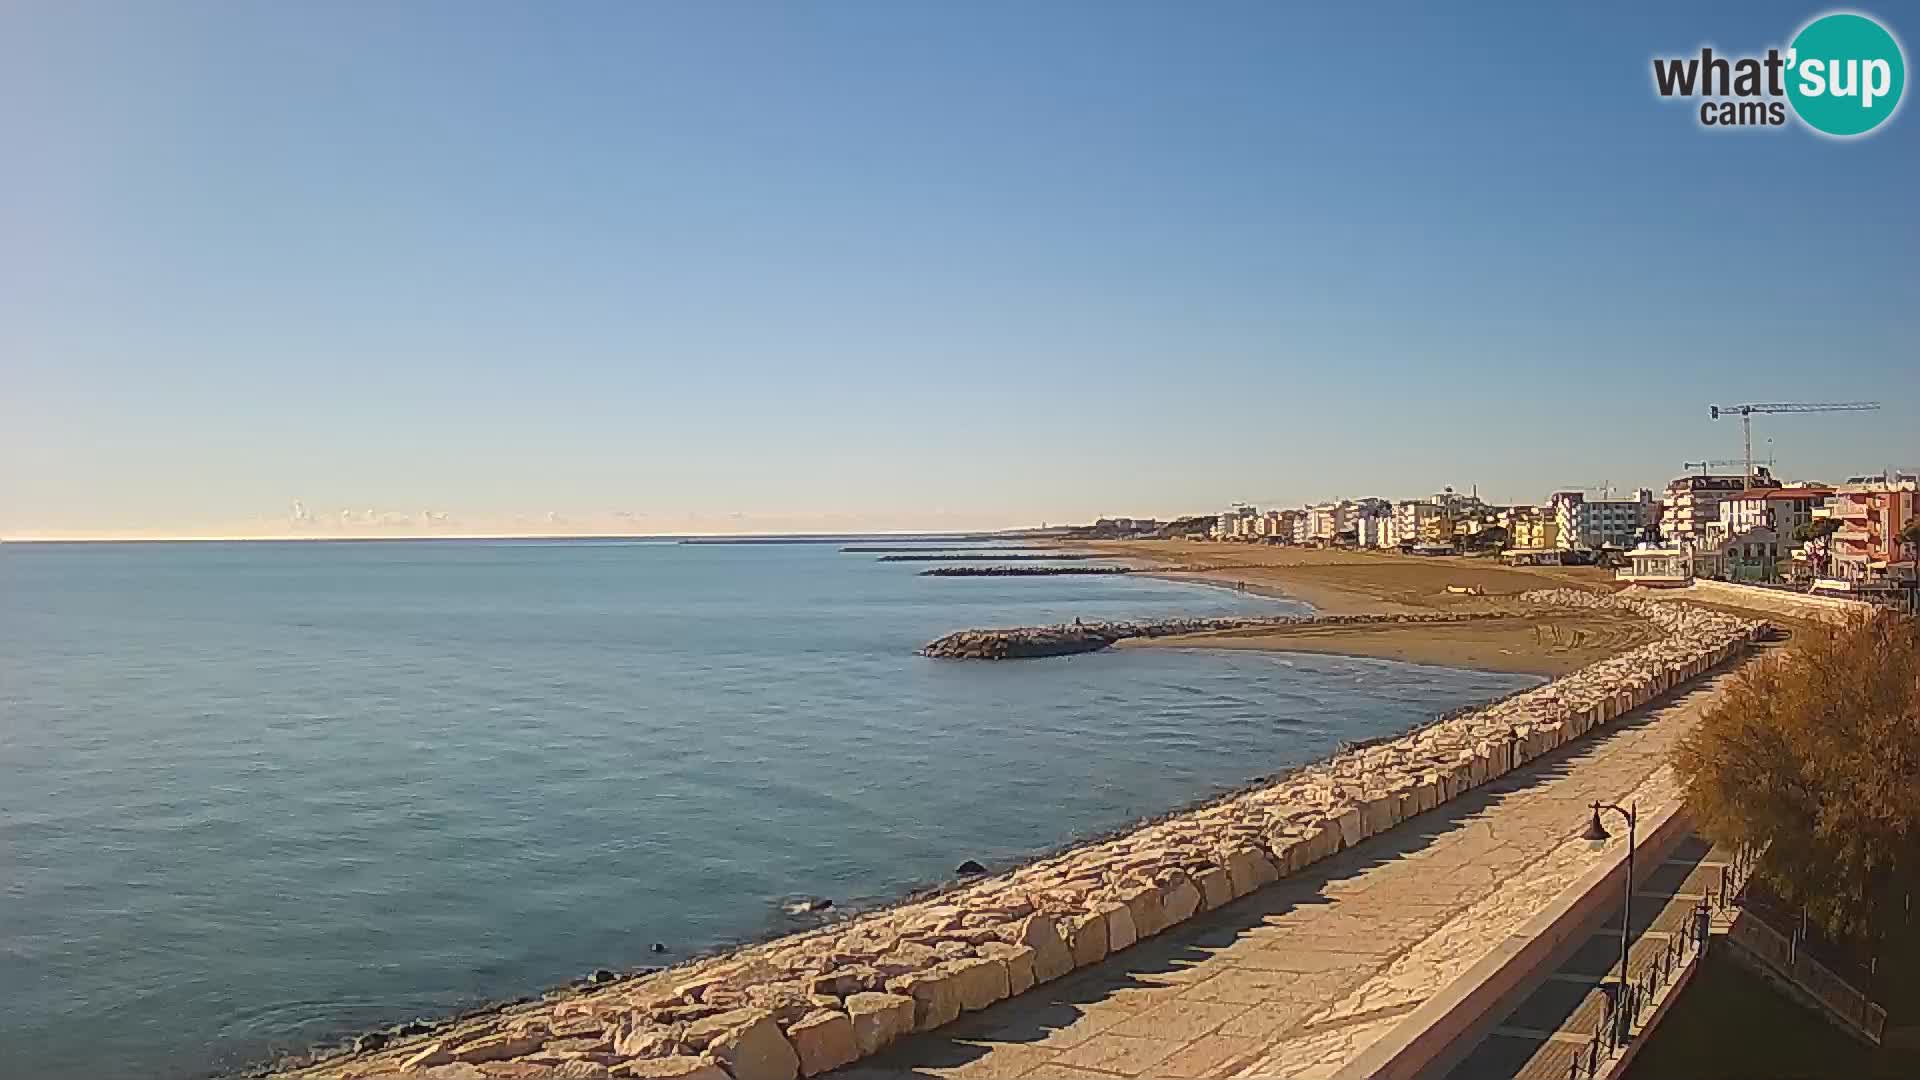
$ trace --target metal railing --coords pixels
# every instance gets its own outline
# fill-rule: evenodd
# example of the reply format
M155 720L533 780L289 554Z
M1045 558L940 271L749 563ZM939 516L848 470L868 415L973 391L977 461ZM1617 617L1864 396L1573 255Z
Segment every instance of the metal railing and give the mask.
M1664 948L1625 985L1609 984L1614 991L1606 1000L1602 1021L1581 1051L1576 1052L1569 1064L1568 1080L1597 1077L1635 1036L1635 1029L1646 1012L1655 1005L1658 994L1704 954L1711 940L1714 917L1735 907L1763 852L1758 847L1741 847L1721 869L1719 885L1699 901L1680 933L1670 935Z
M1769 925L1756 912L1744 911L1729 927L1729 939L1778 970L1832 1013L1859 1028L1869 1039L1878 1044L1884 1032L1886 1014L1884 1009L1870 1000L1866 994L1799 947L1795 937L1780 932Z
M1704 954L1711 939L1712 904L1704 897L1696 906L1680 932L1669 936L1663 948L1624 984L1611 984L1614 993L1606 999L1602 1021L1583 1049L1575 1053L1569 1063L1568 1080L1596 1077L1635 1036L1635 1028L1645 1013L1655 1005L1658 994Z
M1721 879L1717 892L1709 897L1717 911L1725 911L1735 906L1759 861L1764 848L1744 845L1734 852L1731 861L1721 869Z
M1810 954L1797 926L1791 933L1781 933L1761 914L1765 906L1743 905L1727 926L1728 939L1775 968L1837 1017L1853 1025L1878 1045L1885 1028L1886 1012L1850 980ZM1743 847L1723 871L1718 898L1721 909L1735 908L1763 850Z

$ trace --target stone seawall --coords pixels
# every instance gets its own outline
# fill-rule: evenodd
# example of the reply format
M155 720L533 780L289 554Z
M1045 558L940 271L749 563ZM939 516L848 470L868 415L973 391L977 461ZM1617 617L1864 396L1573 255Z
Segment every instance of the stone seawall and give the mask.
M1519 598L1528 603L1618 607L1643 616L1664 631L1662 639L1485 707L1462 711L1403 736L1341 753L1270 783L936 896L690 964L457 1021L433 1033L312 1066L293 1075L315 1078L635 1077L710 1080L786 1080L822 1073L876 1052L903 1034L928 1030L1091 964L1204 911L1221 906L1468 791L1619 717L1738 654L1765 625L1682 604L1551 589Z
M932 641L920 650L922 655L942 659L1024 659L1090 652L1104 649L1121 640L1246 629L1333 625L1459 622L1506 617L1503 612L1476 612L1468 613L1435 613L1187 618L1134 621L1104 621L1046 626L957 631Z

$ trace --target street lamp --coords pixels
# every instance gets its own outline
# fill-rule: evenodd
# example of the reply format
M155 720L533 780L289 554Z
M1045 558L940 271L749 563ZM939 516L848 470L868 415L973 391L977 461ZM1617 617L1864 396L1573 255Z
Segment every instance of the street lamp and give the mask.
M1624 808L1617 805L1594 802L1592 806L1592 817L1581 838L1597 849L1611 837L1602 823L1602 810L1617 812L1625 818L1629 829L1627 856L1627 875L1624 893L1620 957L1620 989L1617 999L1616 1015L1624 1013L1628 986L1628 964L1631 918L1631 898L1634 886L1634 848L1636 840L1637 803ZM1623 1020L1622 1034L1624 1038L1625 1027Z

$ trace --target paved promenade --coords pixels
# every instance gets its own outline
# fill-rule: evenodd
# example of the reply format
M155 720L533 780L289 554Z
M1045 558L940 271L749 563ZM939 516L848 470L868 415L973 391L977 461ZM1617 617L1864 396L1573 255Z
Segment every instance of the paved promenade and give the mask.
M1201 915L1116 957L831 1074L839 1080L896 1080L903 1077L1271 1077L1307 1080L1329 1076L1529 919L1605 855L1576 841L1592 801L1637 801L1646 816L1679 798L1667 751L1715 695L1725 675L1716 675L1401 826L1217 911Z
M1594 1066L1607 1067L1594 1042L1608 1020L1610 1000L1618 996L1621 912L1614 906L1612 913L1592 926L1583 943L1549 973L1479 1041L1451 1073L1448 1080L1558 1080L1591 1075ZM1629 951L1629 978L1639 979L1659 963L1673 939L1685 935L1702 901L1714 898L1734 854L1690 835L1636 887ZM1644 1038L1636 1024L1635 1038Z

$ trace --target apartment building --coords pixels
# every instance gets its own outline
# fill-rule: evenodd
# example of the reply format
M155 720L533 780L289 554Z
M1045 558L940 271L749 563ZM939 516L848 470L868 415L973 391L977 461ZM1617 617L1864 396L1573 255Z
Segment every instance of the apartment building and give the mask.
M1510 546L1515 549L1530 550L1554 549L1561 547L1558 520L1553 508L1527 507L1514 507L1507 515L1507 526L1510 536Z
M1662 511L1659 523L1663 539L1669 543L1704 545L1709 524L1718 521L1721 502L1751 488L1768 488L1778 486L1765 467L1758 467L1752 485L1741 475L1699 474L1680 477L1669 483L1665 490Z
M1730 495L1721 501L1716 520L1708 524L1705 536L1708 547L1716 547L1755 529L1768 529L1789 540L1797 529L1813 520L1815 510L1824 506L1834 493L1831 489L1812 486L1785 486L1748 489Z
M1920 482L1902 478L1839 485L1826 505L1815 512L1816 516L1832 517L1840 521L1840 529L1832 537L1831 574L1851 581L1907 580L1915 576L1915 552L1901 543L1898 536L1920 513Z
M1340 534L1350 529L1354 506L1352 502L1346 500L1310 505L1306 510L1308 521L1308 541L1332 543Z
M1603 548L1630 549L1638 544L1648 526L1656 522L1659 509L1650 489L1642 488L1631 499L1592 499L1577 491L1554 492L1550 503L1556 519L1559 546L1566 549L1589 550Z
M1448 542L1450 538L1440 505L1436 502L1424 500L1407 500L1394 505L1392 513L1393 531L1396 546L1425 542L1431 543Z

